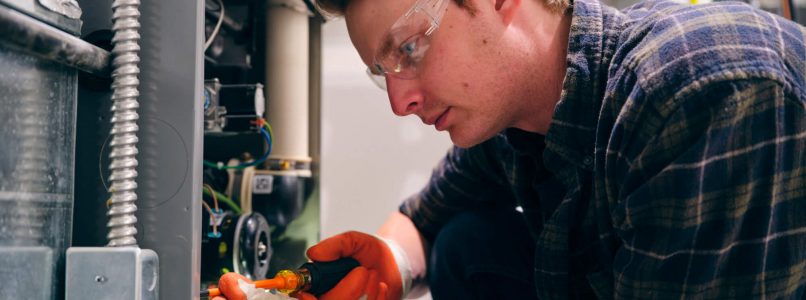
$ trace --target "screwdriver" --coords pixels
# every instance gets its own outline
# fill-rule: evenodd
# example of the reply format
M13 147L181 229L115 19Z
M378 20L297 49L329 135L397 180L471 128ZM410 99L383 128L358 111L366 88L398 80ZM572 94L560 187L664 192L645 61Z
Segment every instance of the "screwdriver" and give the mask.
M308 262L303 264L296 270L280 270L273 279L259 280L254 282L256 288L275 289L282 293L287 294L303 291L310 293L318 297L332 288L353 269L361 264L350 256L333 261L327 262ZM219 288L214 288L200 291L200 296L210 298L221 295Z

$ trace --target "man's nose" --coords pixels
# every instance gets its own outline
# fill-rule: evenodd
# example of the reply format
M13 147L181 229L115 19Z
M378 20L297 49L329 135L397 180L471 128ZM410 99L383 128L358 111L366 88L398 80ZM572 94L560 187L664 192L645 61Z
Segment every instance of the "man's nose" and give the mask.
M386 76L386 82L388 95L392 110L397 116L404 116L412 114L421 109L423 105L423 95L419 85L418 79L404 79L396 78L393 76Z

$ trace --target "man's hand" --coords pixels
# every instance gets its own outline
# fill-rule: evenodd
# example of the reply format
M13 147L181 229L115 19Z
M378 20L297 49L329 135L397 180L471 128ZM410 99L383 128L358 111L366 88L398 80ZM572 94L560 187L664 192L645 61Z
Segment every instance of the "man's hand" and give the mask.
M354 231L350 231L331 237L308 249L307 254L312 261L332 261L345 257L354 257L361 265L352 270L333 288L319 297L320 300L348 300L359 299L366 295L366 299L373 300L400 299L402 295L402 280L393 253L384 241L374 236ZM212 300L247 300L244 294L240 289L238 283L239 278L251 284L251 281L236 273L227 273L219 279L219 289L224 297L217 297ZM290 296L303 300L316 300L316 297L308 293L300 292Z
M374 236L354 231L350 231L329 238L310 248L307 252L308 257L315 261L331 261L345 257L353 257L362 265L354 269L331 290L320 296L320 300L345 300L358 299L364 295L370 300L400 299L402 295L402 283L399 270L393 254L385 242ZM305 300L312 300L317 298L307 293L299 293L296 297Z

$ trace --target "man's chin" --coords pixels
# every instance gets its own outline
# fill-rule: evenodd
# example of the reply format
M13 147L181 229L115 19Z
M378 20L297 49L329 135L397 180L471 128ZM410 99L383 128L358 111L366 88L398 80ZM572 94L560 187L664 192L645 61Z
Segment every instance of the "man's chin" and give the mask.
M485 140L475 136L470 136L461 134L453 130L448 130L450 135L451 140L454 145L460 148L470 148L479 144Z

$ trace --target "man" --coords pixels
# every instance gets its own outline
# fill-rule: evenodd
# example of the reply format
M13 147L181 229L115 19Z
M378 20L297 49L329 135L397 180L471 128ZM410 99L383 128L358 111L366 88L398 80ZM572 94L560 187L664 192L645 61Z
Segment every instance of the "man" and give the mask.
M320 299L400 299L419 281L428 281L434 299L673 298L769 298L802 299L806 296L806 60L806 30L794 23L736 2L689 6L659 1L642 3L620 12L591 0L403 0L332 0L319 4L328 12L344 15L353 44L372 73L382 77L395 115L413 115L449 134L456 146L435 170L427 188L403 204L375 236L352 231L325 240L307 251L311 260L326 261L352 255L362 264ZM237 276L222 277L222 286L232 287Z

